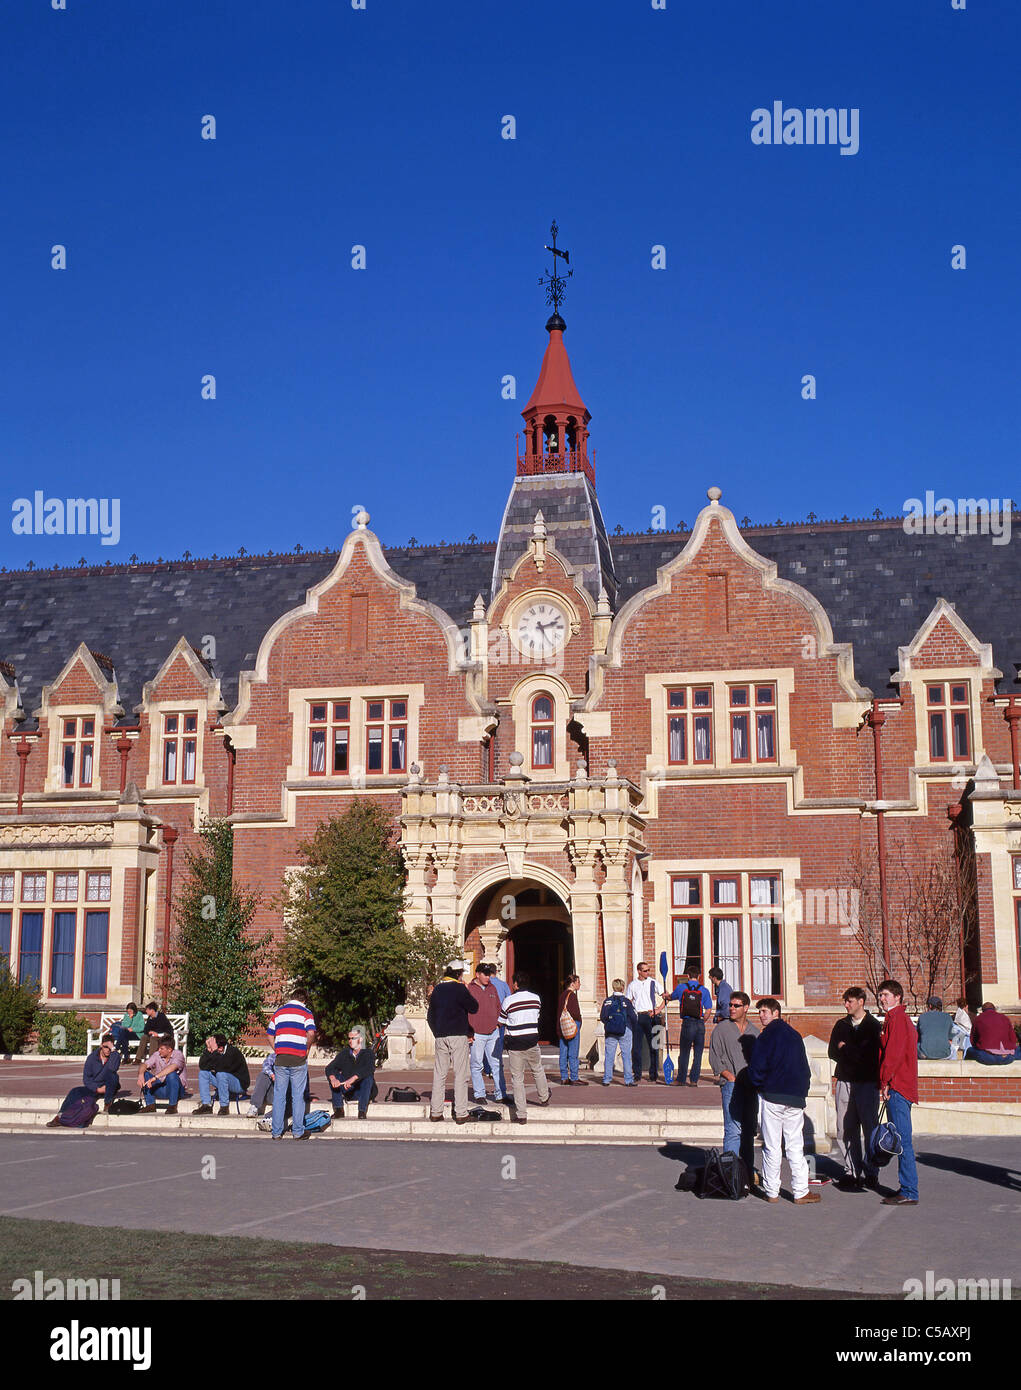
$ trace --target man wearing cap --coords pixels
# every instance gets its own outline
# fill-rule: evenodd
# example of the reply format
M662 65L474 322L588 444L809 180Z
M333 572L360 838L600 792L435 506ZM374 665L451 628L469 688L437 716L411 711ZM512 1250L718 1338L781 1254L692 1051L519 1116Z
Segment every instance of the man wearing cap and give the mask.
M499 1081L499 1067L495 1052L499 1039L498 1019L501 1011L502 1003L485 966L481 964L476 969L474 978L467 988L478 1004L478 1009L472 1020L473 1037L470 1046L470 1069L474 1102L484 1104L487 1100L483 1066L484 1061L488 1061L491 1075L495 1066L493 1099L498 1103L506 1103Z
M463 1124L470 1120L468 1105L468 1084L470 1069L469 1035L472 1030L469 1018L478 1012L479 1004L461 980L467 965L463 960L454 960L446 967L443 978L431 991L426 1020L435 1037L435 1056L431 1097L430 1117L433 1122L442 1121L447 1075L452 1067L454 1074L454 1095L453 1116L456 1123Z
M953 1025L953 1015L943 1012L942 999L936 996L929 998L927 1010L919 1016L917 1025L918 1041L918 1057L922 1059L941 1060L950 1058L950 1038Z

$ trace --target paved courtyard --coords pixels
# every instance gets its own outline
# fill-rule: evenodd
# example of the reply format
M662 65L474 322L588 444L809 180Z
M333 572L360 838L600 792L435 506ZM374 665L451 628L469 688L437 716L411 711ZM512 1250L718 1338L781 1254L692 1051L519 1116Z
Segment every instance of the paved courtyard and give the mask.
M38 1136L0 1135L0 1211L2 1215L134 1228L262 1237L358 1247L546 1260L664 1275L741 1280L902 1296L905 1279L926 1277L1009 1278L1021 1290L1021 1257L1017 1240L1021 1207L1021 1163L1014 1139L928 1140L919 1143L922 1204L916 1209L883 1208L875 1194L845 1195L828 1186L818 1207L770 1206L751 1198L739 1203L705 1203L672 1187L687 1162L701 1162L701 1151L675 1146L623 1148L520 1146L505 1154L499 1145L363 1142L356 1146L284 1142L142 1137L57 1132ZM364 1281L372 1281L370 1253Z

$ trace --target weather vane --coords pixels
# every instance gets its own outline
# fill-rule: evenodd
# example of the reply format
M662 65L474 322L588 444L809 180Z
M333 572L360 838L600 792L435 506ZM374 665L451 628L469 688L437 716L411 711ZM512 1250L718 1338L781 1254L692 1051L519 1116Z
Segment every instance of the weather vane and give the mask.
M540 285L545 286L547 303L552 306L555 314L559 314L560 305L566 293L566 279L573 275L573 271L567 268L565 276L558 274L557 258L563 258L565 267L569 267L569 251L562 249L558 249L556 243L559 228L555 220L551 224L552 245L546 245L544 249L551 251L554 257L553 271L539 279Z

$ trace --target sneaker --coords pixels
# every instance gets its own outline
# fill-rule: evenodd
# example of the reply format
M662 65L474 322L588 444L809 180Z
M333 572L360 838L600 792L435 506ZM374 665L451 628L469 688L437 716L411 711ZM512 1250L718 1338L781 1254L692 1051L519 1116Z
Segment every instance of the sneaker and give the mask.
M254 1106L250 1106L246 1112L246 1117L251 1118L259 1118L259 1110Z
M779 1195L771 1196L760 1186L753 1189L756 1195L766 1202L775 1204L779 1202Z
M821 1196L817 1193L809 1192L800 1197L794 1198L794 1204L799 1205L812 1204L821 1202Z
M914 1205L918 1205L918 1199L910 1199L899 1192L882 1199L882 1204L891 1206Z
M638 1082L634 1081L629 1082L624 1083L626 1087L634 1087L638 1085Z
M193 1110L192 1114L196 1115L213 1114L213 1107L208 1104L201 1104Z

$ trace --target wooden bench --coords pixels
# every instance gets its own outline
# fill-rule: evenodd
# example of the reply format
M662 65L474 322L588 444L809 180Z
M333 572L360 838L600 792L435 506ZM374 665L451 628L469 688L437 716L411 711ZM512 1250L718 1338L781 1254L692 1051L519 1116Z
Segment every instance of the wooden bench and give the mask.
M102 1013L98 1029L90 1029L88 1035L88 1048L90 1052L99 1045L102 1038L115 1024L119 1024L124 1012L124 1010L114 1013ZM190 1014L167 1014L174 1031L175 1047L186 1053ZM132 1037L128 1044L130 1052L137 1052L138 1039Z

